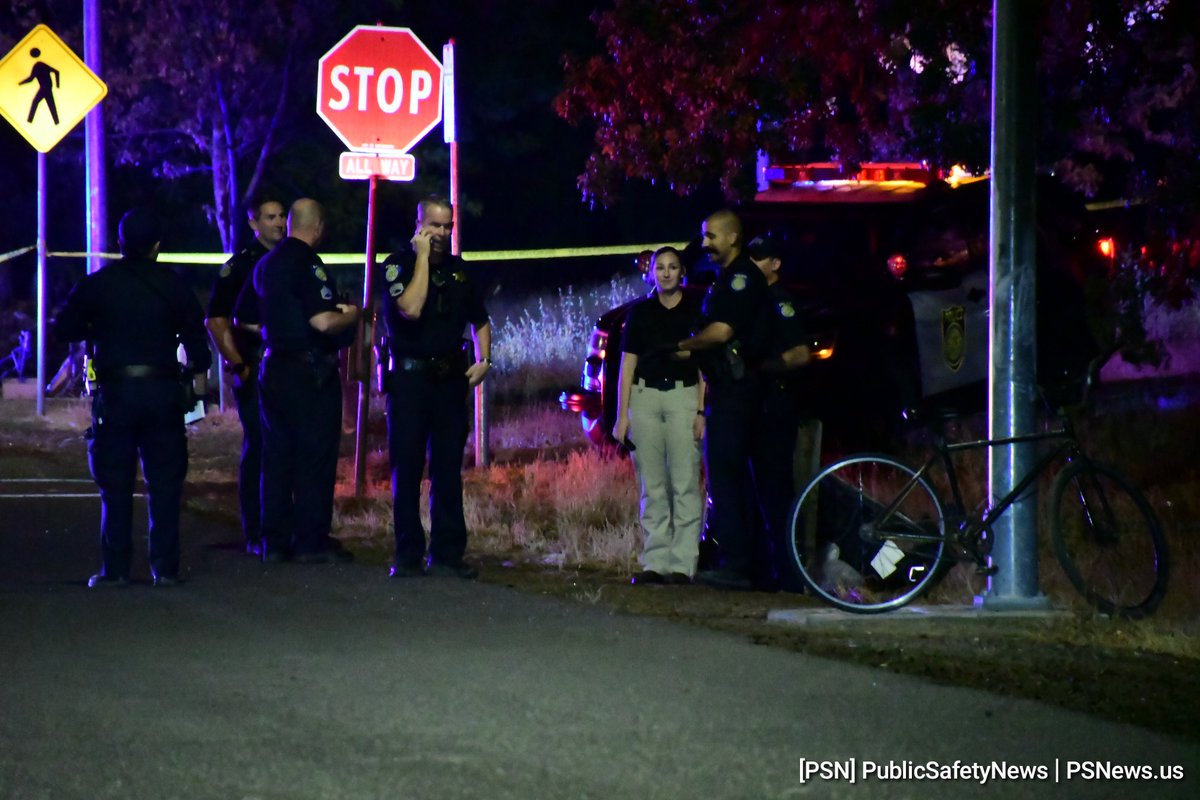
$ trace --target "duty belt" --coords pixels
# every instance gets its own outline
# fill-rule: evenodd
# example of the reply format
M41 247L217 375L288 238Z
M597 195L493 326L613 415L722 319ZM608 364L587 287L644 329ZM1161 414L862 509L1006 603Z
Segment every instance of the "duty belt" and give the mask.
M659 391L669 391L678 388L695 386L698 382L698 379L694 377L687 379L680 380L667 378L660 378L648 379L639 376L635 382Z
M394 375L399 373L422 374L435 381L442 381L463 373L465 365L459 352L442 356L415 357L411 356L391 356L388 372Z
M314 350L281 350L274 348L266 348L263 354L264 359L292 361L313 364L317 363L337 361L337 354Z
M423 358L409 357L399 357L394 359L393 366L395 371L414 372L428 372L438 374L444 374L448 373L453 363L453 359L442 357L427 357Z
M106 368L100 371L98 375L100 382L109 382L124 379L166 379L175 380L180 378L181 374L179 367L160 367L148 365L127 365L116 367Z

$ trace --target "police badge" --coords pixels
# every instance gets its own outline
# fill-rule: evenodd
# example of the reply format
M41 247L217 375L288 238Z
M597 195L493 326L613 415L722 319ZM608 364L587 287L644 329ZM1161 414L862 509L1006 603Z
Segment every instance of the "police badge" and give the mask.
M791 302L784 301L778 304L780 315L785 318L791 318L795 316L795 310Z
M385 272L385 280L390 283L395 281L398 276L398 266L394 264L388 266Z
M963 306L958 305L942 308L941 318L942 338L942 353L945 364L952 371L958 371L964 363L965 353L965 312Z
M741 273L736 273L731 280L731 287L733 291L740 291L744 290L747 284L747 279L745 275Z

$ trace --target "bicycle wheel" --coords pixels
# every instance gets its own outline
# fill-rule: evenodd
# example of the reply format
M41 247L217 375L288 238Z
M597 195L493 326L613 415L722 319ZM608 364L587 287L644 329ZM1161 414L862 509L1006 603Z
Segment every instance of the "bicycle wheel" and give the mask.
M944 516L940 502L929 484L906 465L882 455L861 455L849 457L824 469L807 485L793 507L790 526L792 559L811 592L835 607L857 613L877 613L899 608L919 595L934 578L946 547Z
M1056 477L1052 492L1050 528L1057 556L1072 584L1093 605L1104 613L1130 618L1141 618L1154 611L1165 596L1169 569L1167 545L1157 518L1142 494L1114 469L1085 459L1068 464Z

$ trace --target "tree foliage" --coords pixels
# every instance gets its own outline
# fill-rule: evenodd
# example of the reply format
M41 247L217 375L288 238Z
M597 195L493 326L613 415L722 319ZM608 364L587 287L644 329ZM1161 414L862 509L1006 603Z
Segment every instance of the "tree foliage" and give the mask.
M618 0L593 16L603 53L565 58L566 86L555 102L559 114L570 122L596 125L594 147L578 183L585 197L607 202L622 179L666 180L681 194L715 179L731 200L745 197L751 189L756 152L812 160L928 160L940 166L962 163L980 168L988 163L991 65L991 2L983 0ZM1144 198L1152 195L1165 225L1175 226L1196 208L1200 125L1196 64L1196 16L1188 0L1039 0L1038 30L1039 158L1042 168L1060 170L1072 185L1087 194Z
M315 60L315 35L320 28L319 4L313 0L261 0L250 5L223 0L119 0L108 8L104 21L106 38L124 57L118 68L108 70L115 109L110 118L118 162L149 164L160 177L176 178L201 172L211 180L212 204L205 206L226 251L232 250L245 221L239 210L260 189L271 160L286 143L296 114L310 112L293 101L297 76Z

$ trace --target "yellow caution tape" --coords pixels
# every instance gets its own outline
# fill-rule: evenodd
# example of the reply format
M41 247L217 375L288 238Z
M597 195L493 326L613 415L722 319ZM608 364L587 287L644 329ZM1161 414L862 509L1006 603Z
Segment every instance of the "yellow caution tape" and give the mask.
M511 261L622 255L635 255L648 250L652 251L664 246L671 246L681 249L687 246L686 242L638 244L586 247L513 250L465 251L459 256L465 261ZM158 261L165 263L203 265L222 265L230 258L230 254L219 253L179 252L164 252L159 254ZM366 253L322 253L321 258L324 263L334 265L363 265L366 260ZM106 259L120 259L120 254L60 251L47 253L49 256L63 258L88 258L93 256ZM379 255L381 262L384 254Z

